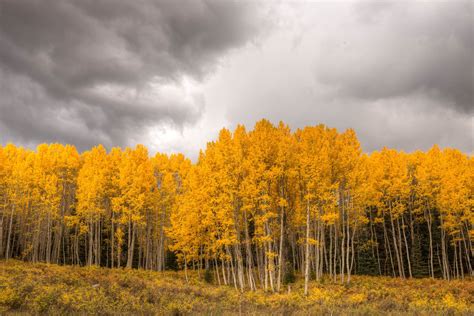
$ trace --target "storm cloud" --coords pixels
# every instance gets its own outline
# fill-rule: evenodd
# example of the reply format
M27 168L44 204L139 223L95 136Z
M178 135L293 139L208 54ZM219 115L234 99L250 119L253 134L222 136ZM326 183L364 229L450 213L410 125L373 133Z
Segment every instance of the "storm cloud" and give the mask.
M353 18L345 20L347 30L335 38L325 38L325 51L318 50L318 60L323 62L317 63L316 76L321 83L336 86L339 94L369 100L405 96L413 93L420 92L444 99L446 106L453 106L457 111L474 112L473 93L473 81L474 59L472 1L437 2L415 1L409 4L403 1L395 2L370 1L356 4L353 8Z
M443 147L456 147L468 153L474 153L474 62L473 5L469 0L439 1L260 1L146 1L104 0L98 1L2 0L0 4L0 132L2 144L11 141L29 146L52 141L76 144L81 150L100 143L110 146L144 143L153 151L182 152L194 158L206 142L216 137L219 129L243 123L250 128L262 117L278 123L281 119L295 128L322 123L339 129L354 128L366 152L387 146L408 151L428 148L436 143Z
M365 150L370 152L386 146L408 151L430 148L434 143L444 147L456 147L466 152L473 153L474 109L473 93L474 87L473 75L474 71L473 14L471 1L319 1L282 3L277 9L276 30L256 49L245 49L232 57L232 64L212 79L210 94L215 100L209 103L227 104L225 119L231 127L241 122L251 126L260 118L265 117L276 123L281 119L294 128L320 123L343 130L349 128L355 129ZM231 87L224 82L233 82Z
M205 105L203 95L186 92L186 80L201 80L214 69L222 54L251 40L263 22L255 5L226 1L145 1L107 1L8 0L0 2L0 129L3 142L13 140L28 144L44 141L56 141L72 143L83 149L95 144L126 145L145 132L146 128L164 123L179 127L193 123L200 118Z

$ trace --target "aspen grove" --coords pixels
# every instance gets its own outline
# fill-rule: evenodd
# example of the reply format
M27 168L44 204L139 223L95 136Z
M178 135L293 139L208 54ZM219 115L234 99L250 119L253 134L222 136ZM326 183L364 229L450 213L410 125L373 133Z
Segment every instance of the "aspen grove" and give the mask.
M240 125L233 132L222 128L217 141L209 142L195 164L181 154L150 156L142 144L133 149L112 148L109 152L100 145L80 154L72 145L42 144L34 151L10 144L0 147L0 259L15 258L33 262L147 269L161 271L178 266L187 275L189 269L212 274L217 284L235 286L239 291L261 289L274 292L282 291L288 275L295 274L305 280L305 294L310 279L320 280L323 276L340 283L350 282L352 274L384 275L402 278L427 277L448 279L473 277L474 197L474 158L456 149L441 149L435 146L426 152L407 153L387 148L369 154L363 153L354 131L350 129L342 133L322 125L307 127L292 132L283 122L276 127L266 120L260 120L250 132Z

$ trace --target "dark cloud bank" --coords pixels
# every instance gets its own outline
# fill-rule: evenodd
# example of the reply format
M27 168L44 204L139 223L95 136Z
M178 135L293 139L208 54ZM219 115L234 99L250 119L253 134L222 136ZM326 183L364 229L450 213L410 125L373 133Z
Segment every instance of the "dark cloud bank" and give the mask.
M341 130L351 127L355 129L365 150L370 151L380 149L384 146L410 151L417 149L425 150L436 143L444 147L452 146L474 154L474 88L473 1L397 1L345 1L296 3L285 8L291 18L291 23L285 23L283 29L292 29L271 40L271 48L263 51L264 56L279 55L279 60L253 64L248 70L257 82L263 82L254 90L236 75L237 81L242 82L233 95L239 99L229 110L229 118L236 122L252 123L256 117L266 117L275 122L282 119L294 128L321 122Z
M446 106L453 107L456 111L474 113L473 92L474 48L473 29L474 25L471 1L414 1L410 3L406 1L393 2L377 1L361 2L354 7L354 22L359 26L347 31L345 40L342 45L333 48L328 52L333 54L332 62L318 65L317 75L322 83L338 86L339 95L372 100L394 97L405 96L415 92L422 92L444 99Z
M0 0L0 142L12 141L27 145L55 141L74 144L83 150L100 142L108 146L132 144L150 127L165 123L178 128L196 123L204 114L205 102L203 95L184 97L177 87L185 76L201 82L215 70L221 58L231 49L241 47L265 31L273 31L279 16L270 21L262 15L261 6L250 2L191 0L164 1L88 0L67 1L31 0ZM443 145L460 144L463 150L472 152L474 103L473 98L474 47L472 1L362 1L355 3L351 2L296 4L296 19L305 15L311 27L301 27L296 44L303 42L311 51L307 67L312 73L313 86L299 94L306 82L292 81L284 84L284 89L271 89L279 86L279 76L286 76L284 63L277 76L267 74L261 80L249 78L249 88L237 106L229 105L226 110L230 123L253 122L263 116L276 120L283 119L295 127L322 122L339 127L355 127L369 151L384 144L410 150L442 139ZM471 121L471 128L452 126L445 114ZM225 87L230 91L234 89L232 81ZM430 120L418 121L418 117L430 117ZM249 61L250 68L260 66Z
M1 0L0 5L0 128L2 142L13 140L28 144L44 141L56 141L72 143L83 149L100 142L109 145L123 145L136 135L140 135L146 127L165 121L178 127L196 121L202 112L202 98L184 100L179 94L166 87L184 76L191 76L199 79L206 75L225 51L243 44L255 35L260 22L254 6L230 1L184 0L149 1L143 0L104 1L82 0L75 1Z

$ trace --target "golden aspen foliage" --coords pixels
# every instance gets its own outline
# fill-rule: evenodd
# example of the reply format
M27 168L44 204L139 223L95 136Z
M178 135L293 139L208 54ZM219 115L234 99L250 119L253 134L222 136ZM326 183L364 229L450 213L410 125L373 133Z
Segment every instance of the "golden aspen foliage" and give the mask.
M234 130L222 129L217 138L202 149L197 160L193 163L182 154L150 154L145 146L106 149L102 144L80 154L72 145L42 144L31 150L9 144L0 147L0 258L64 264L136 268L153 270L184 269L187 281L191 279L190 268L216 284L230 285L241 291L283 292L298 278L305 279L301 292L309 298L318 296L310 281L341 283L351 282L354 274L386 275L403 279L421 277L452 279L473 277L474 199L474 158L456 149L441 149L436 145L427 151L405 152L387 148L370 153L363 152L354 130L341 131L321 125L305 127L294 131L282 121L277 125L262 119L250 130L239 124ZM363 302L366 296L350 296L355 305Z

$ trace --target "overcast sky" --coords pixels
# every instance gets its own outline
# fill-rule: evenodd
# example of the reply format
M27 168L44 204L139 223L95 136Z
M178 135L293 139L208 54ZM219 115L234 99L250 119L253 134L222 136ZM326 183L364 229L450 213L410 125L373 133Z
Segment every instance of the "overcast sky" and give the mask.
M267 118L276 123L281 119L294 128L322 123L342 130L352 127L357 133L365 151L369 152L386 146L408 151L430 148L435 142L444 147L455 147L469 153L474 152L474 84L473 1L338 1L289 2L281 1L249 2L212 1L84 0L73 1L41 0L0 0L0 140L3 145L10 142L31 147L43 142L71 143L83 151L101 142L108 147L144 144L153 152L183 152L192 158L224 127L234 128L240 122L251 128L258 119Z

